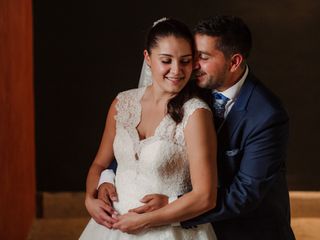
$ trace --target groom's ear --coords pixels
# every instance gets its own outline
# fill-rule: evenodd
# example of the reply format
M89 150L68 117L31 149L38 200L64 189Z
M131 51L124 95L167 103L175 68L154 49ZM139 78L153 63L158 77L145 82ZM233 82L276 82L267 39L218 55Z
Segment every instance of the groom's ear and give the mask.
M243 63L243 59L244 60L242 55L237 53L238 54L234 54L231 58L230 65L230 70L231 72L235 72Z
M151 63L150 56L147 50L144 50L144 58L148 66L150 67Z

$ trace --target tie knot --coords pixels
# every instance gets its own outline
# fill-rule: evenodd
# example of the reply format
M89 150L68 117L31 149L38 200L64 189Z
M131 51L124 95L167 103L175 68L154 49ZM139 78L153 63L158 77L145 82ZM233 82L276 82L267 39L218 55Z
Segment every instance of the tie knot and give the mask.
M213 95L214 99L219 102L226 102L230 99L229 98L225 96L221 93L217 92L214 92Z

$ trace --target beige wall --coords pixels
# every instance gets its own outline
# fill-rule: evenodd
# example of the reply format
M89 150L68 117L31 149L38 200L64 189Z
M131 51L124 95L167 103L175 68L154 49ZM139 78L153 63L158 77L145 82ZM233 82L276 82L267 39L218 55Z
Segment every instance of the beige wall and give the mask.
M0 0L0 238L5 240L26 239L30 227L34 218L35 212L35 164L34 129L33 75L32 52L32 4L31 0Z

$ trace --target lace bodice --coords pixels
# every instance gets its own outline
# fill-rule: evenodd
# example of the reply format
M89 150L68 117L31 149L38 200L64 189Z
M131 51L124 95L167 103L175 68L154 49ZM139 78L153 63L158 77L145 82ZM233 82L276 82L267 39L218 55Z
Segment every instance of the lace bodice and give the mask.
M203 101L196 98L190 99L183 105L184 115L182 122L178 124L167 114L162 120L156 129L154 136L140 141L138 132L136 128L140 121L142 108L140 101L144 93L146 88L144 87L123 92L117 96L118 102L116 106L117 111L116 120L116 136L114 142L114 152L118 165L116 177L116 185L119 198L119 203L115 206L122 214L131 208L142 205L139 201L144 195L152 193L160 193L169 196L177 196L187 192L191 189L191 185L190 178L186 147L184 136L184 129L187 123L189 116L197 109L201 108L210 109Z
M117 97L118 101L116 105L117 113L116 118L116 134L113 146L116 159L118 163L115 182L118 196L118 202L114 202L114 208L121 214L126 213L128 210L143 205L140 201L146 194L158 193L170 196L176 196L185 193L191 189L191 184L189 174L189 166L186 151L186 146L183 131L187 123L188 119L196 109L202 108L209 109L205 103L198 99L191 99L184 104L184 116L181 124L176 124L169 115L165 116L156 129L154 136L140 141L138 132L136 128L140 121L141 115L141 106L140 101L144 93L146 88L135 89L120 93ZM104 226L97 224L92 218L80 238L82 240L102 239L125 240L166 240L170 239L181 240L216 240L211 224L203 224L191 229L184 229L180 227L165 226L148 229L137 234L127 234L117 230L109 229Z

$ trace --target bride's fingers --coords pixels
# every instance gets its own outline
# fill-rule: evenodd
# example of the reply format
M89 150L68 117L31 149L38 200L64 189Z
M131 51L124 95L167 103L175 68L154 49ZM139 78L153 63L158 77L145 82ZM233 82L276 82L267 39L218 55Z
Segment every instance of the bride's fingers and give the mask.
M98 212L95 216L92 216L95 221L99 224L106 226L107 228L111 228L113 223L114 223L118 220L113 219L107 215L104 211L100 210L102 211Z
M102 208L105 212L107 217L112 219L116 221L117 221L120 215L116 210L109 205L105 204L102 204L101 208L102 206ZM113 220L112 222L114 222Z
M113 214L117 215L118 214L117 211L114 210L110 205L103 203L102 205L101 203L101 208L106 211L109 215L113 215Z
M101 212L100 216L99 216L102 221L100 222L105 223L107 223L111 225L117 222L119 220L114 218L110 216L109 216L105 213L102 214Z
M106 221L102 222L102 225L106 226L107 228L111 229L113 225Z
M119 222L114 224L113 224L112 228L115 229L119 229L120 231L120 226L121 226Z

